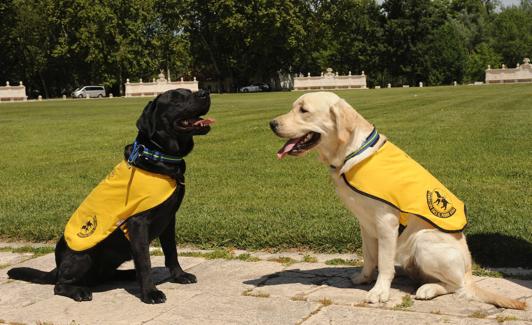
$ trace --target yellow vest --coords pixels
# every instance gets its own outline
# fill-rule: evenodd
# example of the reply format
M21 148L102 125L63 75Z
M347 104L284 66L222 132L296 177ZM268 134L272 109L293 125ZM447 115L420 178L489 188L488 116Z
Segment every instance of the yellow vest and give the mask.
M176 181L171 177L146 171L129 165L124 160L112 169L114 170L94 188L70 218L65 228L64 236L68 245L72 250L79 251L87 250L102 241L118 227L122 228L127 237L127 230L124 223L130 217L159 205L169 198L176 189Z
M400 222L403 226L407 226L408 214L413 214L427 221L437 228L445 232L458 232L463 230L467 223L464 203L453 194L432 175L404 152L392 143L386 142L380 149L371 156L357 164L343 175L345 181L353 190L391 205L401 211Z

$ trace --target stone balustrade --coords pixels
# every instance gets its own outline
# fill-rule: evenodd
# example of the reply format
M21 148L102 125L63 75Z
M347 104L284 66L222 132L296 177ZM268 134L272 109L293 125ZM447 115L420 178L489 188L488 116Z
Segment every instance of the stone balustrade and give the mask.
M23 85L22 81L20 81L18 86L11 86L9 82L6 82L6 86L4 86L0 87L0 101L23 101L27 100L26 90L24 85Z
M165 75L161 72L158 76L159 77L156 81L154 78L152 82L143 82L141 78L139 83L132 83L128 78L125 87L125 97L142 96L155 96L166 91L179 88L183 88L188 89L192 91L198 91L198 82L194 76L194 81L184 81L182 77L180 81L172 81L165 79Z
M363 70L361 75L352 75L350 71L347 76L343 75L338 75L338 72L334 73L332 69L328 68L326 73L322 72L321 76L310 76L310 72L307 76L294 77L294 90L309 90L332 89L367 89L366 78Z
M510 83L527 83L532 82L532 66L529 58L525 58L522 65L517 64L516 68L508 68L503 64L501 69L492 69L488 64L488 68L486 69L485 84Z

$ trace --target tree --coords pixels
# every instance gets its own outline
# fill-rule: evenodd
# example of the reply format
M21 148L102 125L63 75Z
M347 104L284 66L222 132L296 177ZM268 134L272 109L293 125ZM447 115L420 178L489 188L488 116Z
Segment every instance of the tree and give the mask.
M188 35L184 31L183 15L181 13L182 9L178 2L166 1L157 1L155 4L155 9L157 13L157 28L158 32L155 41L155 46L157 50L157 56L159 59L159 68L167 71L168 76L174 76L173 79L185 76L189 78L193 77L192 66L192 59L190 51L190 43Z
M15 29L16 9L15 4L13 0L0 2L0 21L0 30L2 31L0 34L0 82L11 81L18 79L20 80L20 77L16 78L16 74L13 73L14 69L13 68L18 60L17 56L16 47Z
M482 43L477 46L468 56L465 74L465 78L464 78L466 82L483 81L485 78L485 71L489 65L494 68L498 66L501 61L501 57L490 45L486 43Z
M0 5L0 10L2 18L2 29L3 33L2 46L0 61L4 61L5 67L3 69L6 79L14 81L24 81L31 95L34 88L39 88L43 90L43 94L48 98L48 91L46 81L43 73L47 66L47 60L50 45L48 34L49 25L46 13L50 6L50 2L47 0L27 1L23 0L15 0L4 3Z
M493 39L494 48L502 57L502 63L512 66L523 61L523 57L530 57L532 54L532 18L531 1L523 1L523 6L506 8L506 9L497 14L491 25L491 35Z
M303 62L312 62L318 66L318 72L311 64L307 69L315 73L319 73L329 67L346 74L349 70L355 73L359 73L363 70L367 71L372 84L376 79L378 84L382 81L381 55L384 51L383 31L380 20L380 6L373 0L342 0L338 1L324 1L315 7L314 17L311 21L315 23L314 30L310 30L305 34L317 36L314 42L314 46L303 46L300 56L308 56Z
M343 73L365 70L370 84L416 84L420 81L433 85L464 81L482 80L487 65L497 66L504 62L511 66L532 55L532 0L521 0L520 5L500 9L498 0L384 0L380 6L375 0L252 0L248 1L204 0L99 0L0 0L0 81L24 82L30 95L43 94L46 98L70 93L73 88L85 84L102 84L116 94L121 91L126 78L152 79L161 69L168 71L173 79L197 76L200 81L213 81L226 90L234 90L239 86L252 82L275 83L279 73L310 72L315 75L329 66Z
M393 78L392 83L399 84L416 84L420 81L426 81L429 73L426 66L427 44L430 40L431 33L436 30L445 23L447 16L446 7L441 2L426 0L385 0L382 5L385 17L384 25L385 35L385 41L388 46L388 51L384 55L388 57L387 64L387 69Z
M461 32L459 22L451 19L446 22L441 26L431 33L427 40L426 47L423 51L424 55L422 61L427 78L426 80L428 85L433 85L450 84L454 81L462 82L464 76L468 57L468 53L464 36Z
M292 2L277 0L256 0L243 2L235 1L212 0L208 1L192 1L184 3L182 12L186 22L185 30L189 36L194 64L201 73L201 77L218 81L221 88L229 88L234 90L235 86L252 81L260 81L268 79L281 69L288 70L292 62L295 51L300 44L299 34L303 32L300 23L299 7Z

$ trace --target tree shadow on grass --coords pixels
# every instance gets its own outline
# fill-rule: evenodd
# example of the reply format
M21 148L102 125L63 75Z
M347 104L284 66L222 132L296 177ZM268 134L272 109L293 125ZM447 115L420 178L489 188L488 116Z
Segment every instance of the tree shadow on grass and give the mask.
M467 236L467 241L473 260L482 267L520 267L530 269L532 268L532 244L524 239L513 237L507 235L496 233L483 233L479 234L472 234Z

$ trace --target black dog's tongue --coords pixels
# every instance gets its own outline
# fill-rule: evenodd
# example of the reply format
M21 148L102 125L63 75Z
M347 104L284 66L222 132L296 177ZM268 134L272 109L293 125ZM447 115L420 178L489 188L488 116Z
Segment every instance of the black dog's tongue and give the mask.
M215 121L215 120L211 118L203 118L205 119L200 119L193 123L194 126L205 126L210 125L216 122Z

